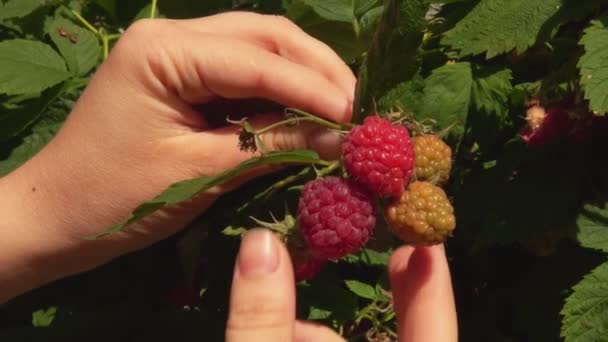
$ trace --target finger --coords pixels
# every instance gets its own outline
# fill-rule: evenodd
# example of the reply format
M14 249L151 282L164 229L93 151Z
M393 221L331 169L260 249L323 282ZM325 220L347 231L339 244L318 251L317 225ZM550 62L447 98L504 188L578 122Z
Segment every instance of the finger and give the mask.
M186 102L193 104L203 103L217 96L227 98L265 98L287 106L296 107L319 115L331 120L344 122L350 120L352 104L341 89L318 72L310 68L293 62L258 46L236 39L211 34L203 35L196 31L184 29L170 22L155 23L155 21L139 20L119 42L118 51L129 50L127 58L134 64L126 66L145 74L138 76L151 79L147 87L157 90L158 96L168 96L175 93ZM141 60L147 61L148 66L142 69ZM141 40L146 40L151 43L143 46ZM132 47L127 47L130 43L138 49L134 52Z
M343 342L347 341L336 333L336 332L325 326L320 324L306 321L295 321L294 338L294 342L308 342L312 341L333 342Z
M295 287L292 266L288 253L282 243L269 231L265 229L255 229L245 234L237 259L233 278L226 334L227 342L258 341L291 341L293 336L295 317Z
M197 175L212 174L229 169L254 156L254 152L241 150L239 146L239 134L242 128L238 125L231 125L210 131L205 131L190 135L186 137L187 141L182 142L181 146L188 146L190 150L183 152L188 154L187 159L194 165L212 165L214 170L193 170ZM261 135L261 139L266 152L275 151L286 151L307 149L317 151L321 159L334 160L339 159L341 148L341 138L339 134L333 131L309 122L303 122L293 126L280 126ZM264 114L251 118L248 122L257 130L270 125L284 118L281 114ZM273 169L265 169L269 172Z
M251 12L229 12L202 18L177 21L178 24L200 32L224 35L244 40L255 44L296 63L307 66L322 73L325 77L339 86L351 101L354 97L354 91L356 79L351 70L337 54L328 45L309 35L284 16L264 15Z
M414 248L410 246L402 247L391 256L389 263L389 271L391 284L397 316L399 336L399 341L416 342L444 342L457 341L457 320L449 270L443 245L430 247Z

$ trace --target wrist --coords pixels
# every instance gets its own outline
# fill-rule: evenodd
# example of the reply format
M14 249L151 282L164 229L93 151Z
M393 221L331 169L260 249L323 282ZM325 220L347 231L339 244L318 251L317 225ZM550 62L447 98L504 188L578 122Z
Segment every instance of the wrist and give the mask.
M94 242L83 240L84 236L76 236L73 215L68 204L60 190L64 187L50 169L43 167L36 156L20 168L0 179L0 215L3 219L0 223L0 303L18 295L56 280L94 267L99 249Z

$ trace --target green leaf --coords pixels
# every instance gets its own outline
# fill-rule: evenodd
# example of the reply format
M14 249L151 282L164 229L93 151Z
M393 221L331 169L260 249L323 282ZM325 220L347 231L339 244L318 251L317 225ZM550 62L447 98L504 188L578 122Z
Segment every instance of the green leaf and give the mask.
M567 298L561 313L563 315L561 331L561 336L564 337L566 342L579 341L603 341L608 334L608 304L608 262L604 262L583 278L583 280L573 287L573 293Z
M577 238L581 245L585 247L592 248L608 252L608 206L601 208L590 205L586 205L578 217L577 220L578 231Z
M455 135L462 134L471 99L473 80L471 64L467 62L461 63L450 63L435 69L425 81L424 94L421 110L415 116L417 120L429 119L433 120L437 128L442 129L452 126L451 133Z
M378 0L303 0L303 2L311 6L316 13L321 17L328 20L345 22L350 23L357 20L357 16L361 15L369 10L377 4Z
M45 0L8 0L3 6L0 1L0 20L8 19L13 18L20 18L25 16L31 13L44 4Z
M382 96L378 102L378 110L381 112L387 112L400 108L413 113L417 112L421 109L424 92L424 81L419 76L413 79L399 84Z
M360 297L372 300L376 299L378 296L376 292L374 287L368 284L355 280L345 280L346 286L355 294Z
M60 17L56 17L51 20L46 28L47 32L65 59L69 70L76 75L85 75L100 62L101 54L101 46L99 40L96 35L89 30L75 24L71 21ZM70 36L75 36L78 42L75 43L70 40Z
M345 62L350 63L356 59L367 49L368 43L371 38L371 33L375 26L378 7L370 8L379 1L364 0L356 1L334 0L330 2L319 0L299 0L285 2L286 16L312 36L322 41L331 47Z
M37 153L53 138L60 128L62 124L55 124L47 126L41 127L33 131L32 134L24 138L23 142L16 148L12 152L7 159L0 161L0 177L2 177L13 171L24 163Z
M308 312L306 319L310 320L333 319L340 321L345 321L352 320L355 316L357 308L357 297L347 290L328 280L320 279L312 281L310 284L298 284L298 298L301 298L303 303L308 307Z
M423 32L426 26L425 16L428 5L422 0L406 0L402 1L388 0L385 2L383 15L378 25L373 39L359 71L355 97L355 103L353 107L353 122L358 123L362 122L365 117L373 113L377 109L375 105L383 95L398 84L411 79L418 73L420 66L418 51L422 42Z
M55 318L57 311L57 307L53 306L45 310L43 309L38 310L32 313L32 325L35 327L49 327Z
M487 59L515 49L519 54L535 43L545 23L558 12L564 0L538 0L534 1L524 0L481 0L469 13L450 30L445 33L442 43L460 51L460 56L475 55L485 52Z
M579 59L578 66L580 68L581 84L585 93L585 99L590 100L590 109L597 114L603 114L608 113L608 19L592 21L592 25L584 31L584 35L580 42L585 47L585 54Z
M38 41L16 39L0 42L0 93L11 95L33 93L40 92L69 78L70 74L66 69L65 63L62 57L53 50L50 46Z
M0 141L6 141L16 136L32 125L47 109L51 104L62 92L64 88L62 85L58 85L46 91L39 97L19 103L9 108L0 106L1 111L0 116Z
M389 257L393 250L388 249L381 252L368 248L364 248L357 253L347 255L341 259L346 262L351 264L358 263L369 266L378 267L387 267Z
M174 184L153 199L140 205L135 209L127 220L112 227L106 231L92 238L97 239L120 231L129 225L167 206L179 203L190 199L198 194L216 186L229 182L243 173L257 167L267 165L296 164L308 164L318 162L319 158L315 152L307 150L301 150L299 151L284 151L272 152L262 156L252 158L231 169L214 176L206 176L183 181Z
M510 94L513 88L511 83L512 77L511 71L507 68L502 67L496 68L485 68L474 65L473 72L473 80L471 92L471 100L472 104L478 111L490 114L506 115L508 104Z

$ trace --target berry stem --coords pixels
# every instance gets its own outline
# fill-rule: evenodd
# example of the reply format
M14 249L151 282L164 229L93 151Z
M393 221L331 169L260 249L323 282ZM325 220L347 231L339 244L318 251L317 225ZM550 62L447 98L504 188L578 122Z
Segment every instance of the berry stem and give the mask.
M88 21L76 11L72 9L71 11L74 16L87 28L99 37L101 38L101 33Z

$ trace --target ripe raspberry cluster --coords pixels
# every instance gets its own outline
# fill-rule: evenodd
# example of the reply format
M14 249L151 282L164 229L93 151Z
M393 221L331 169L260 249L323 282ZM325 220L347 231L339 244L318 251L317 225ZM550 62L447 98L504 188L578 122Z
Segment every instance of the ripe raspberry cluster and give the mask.
M342 146L343 164L348 177L330 176L313 180L304 185L298 207L298 223L299 231L308 249L309 256L295 261L296 279L301 280L314 278L328 260L335 260L358 251L366 245L374 231L376 220L376 199L387 199L388 203L384 209L384 214L393 233L407 243L415 245L429 245L443 242L455 228L453 209L444 191L439 187L448 181L451 170L452 149L436 135L423 135L412 138L408 130L402 125L396 124L375 115L366 118L362 124L354 127L345 137Z

